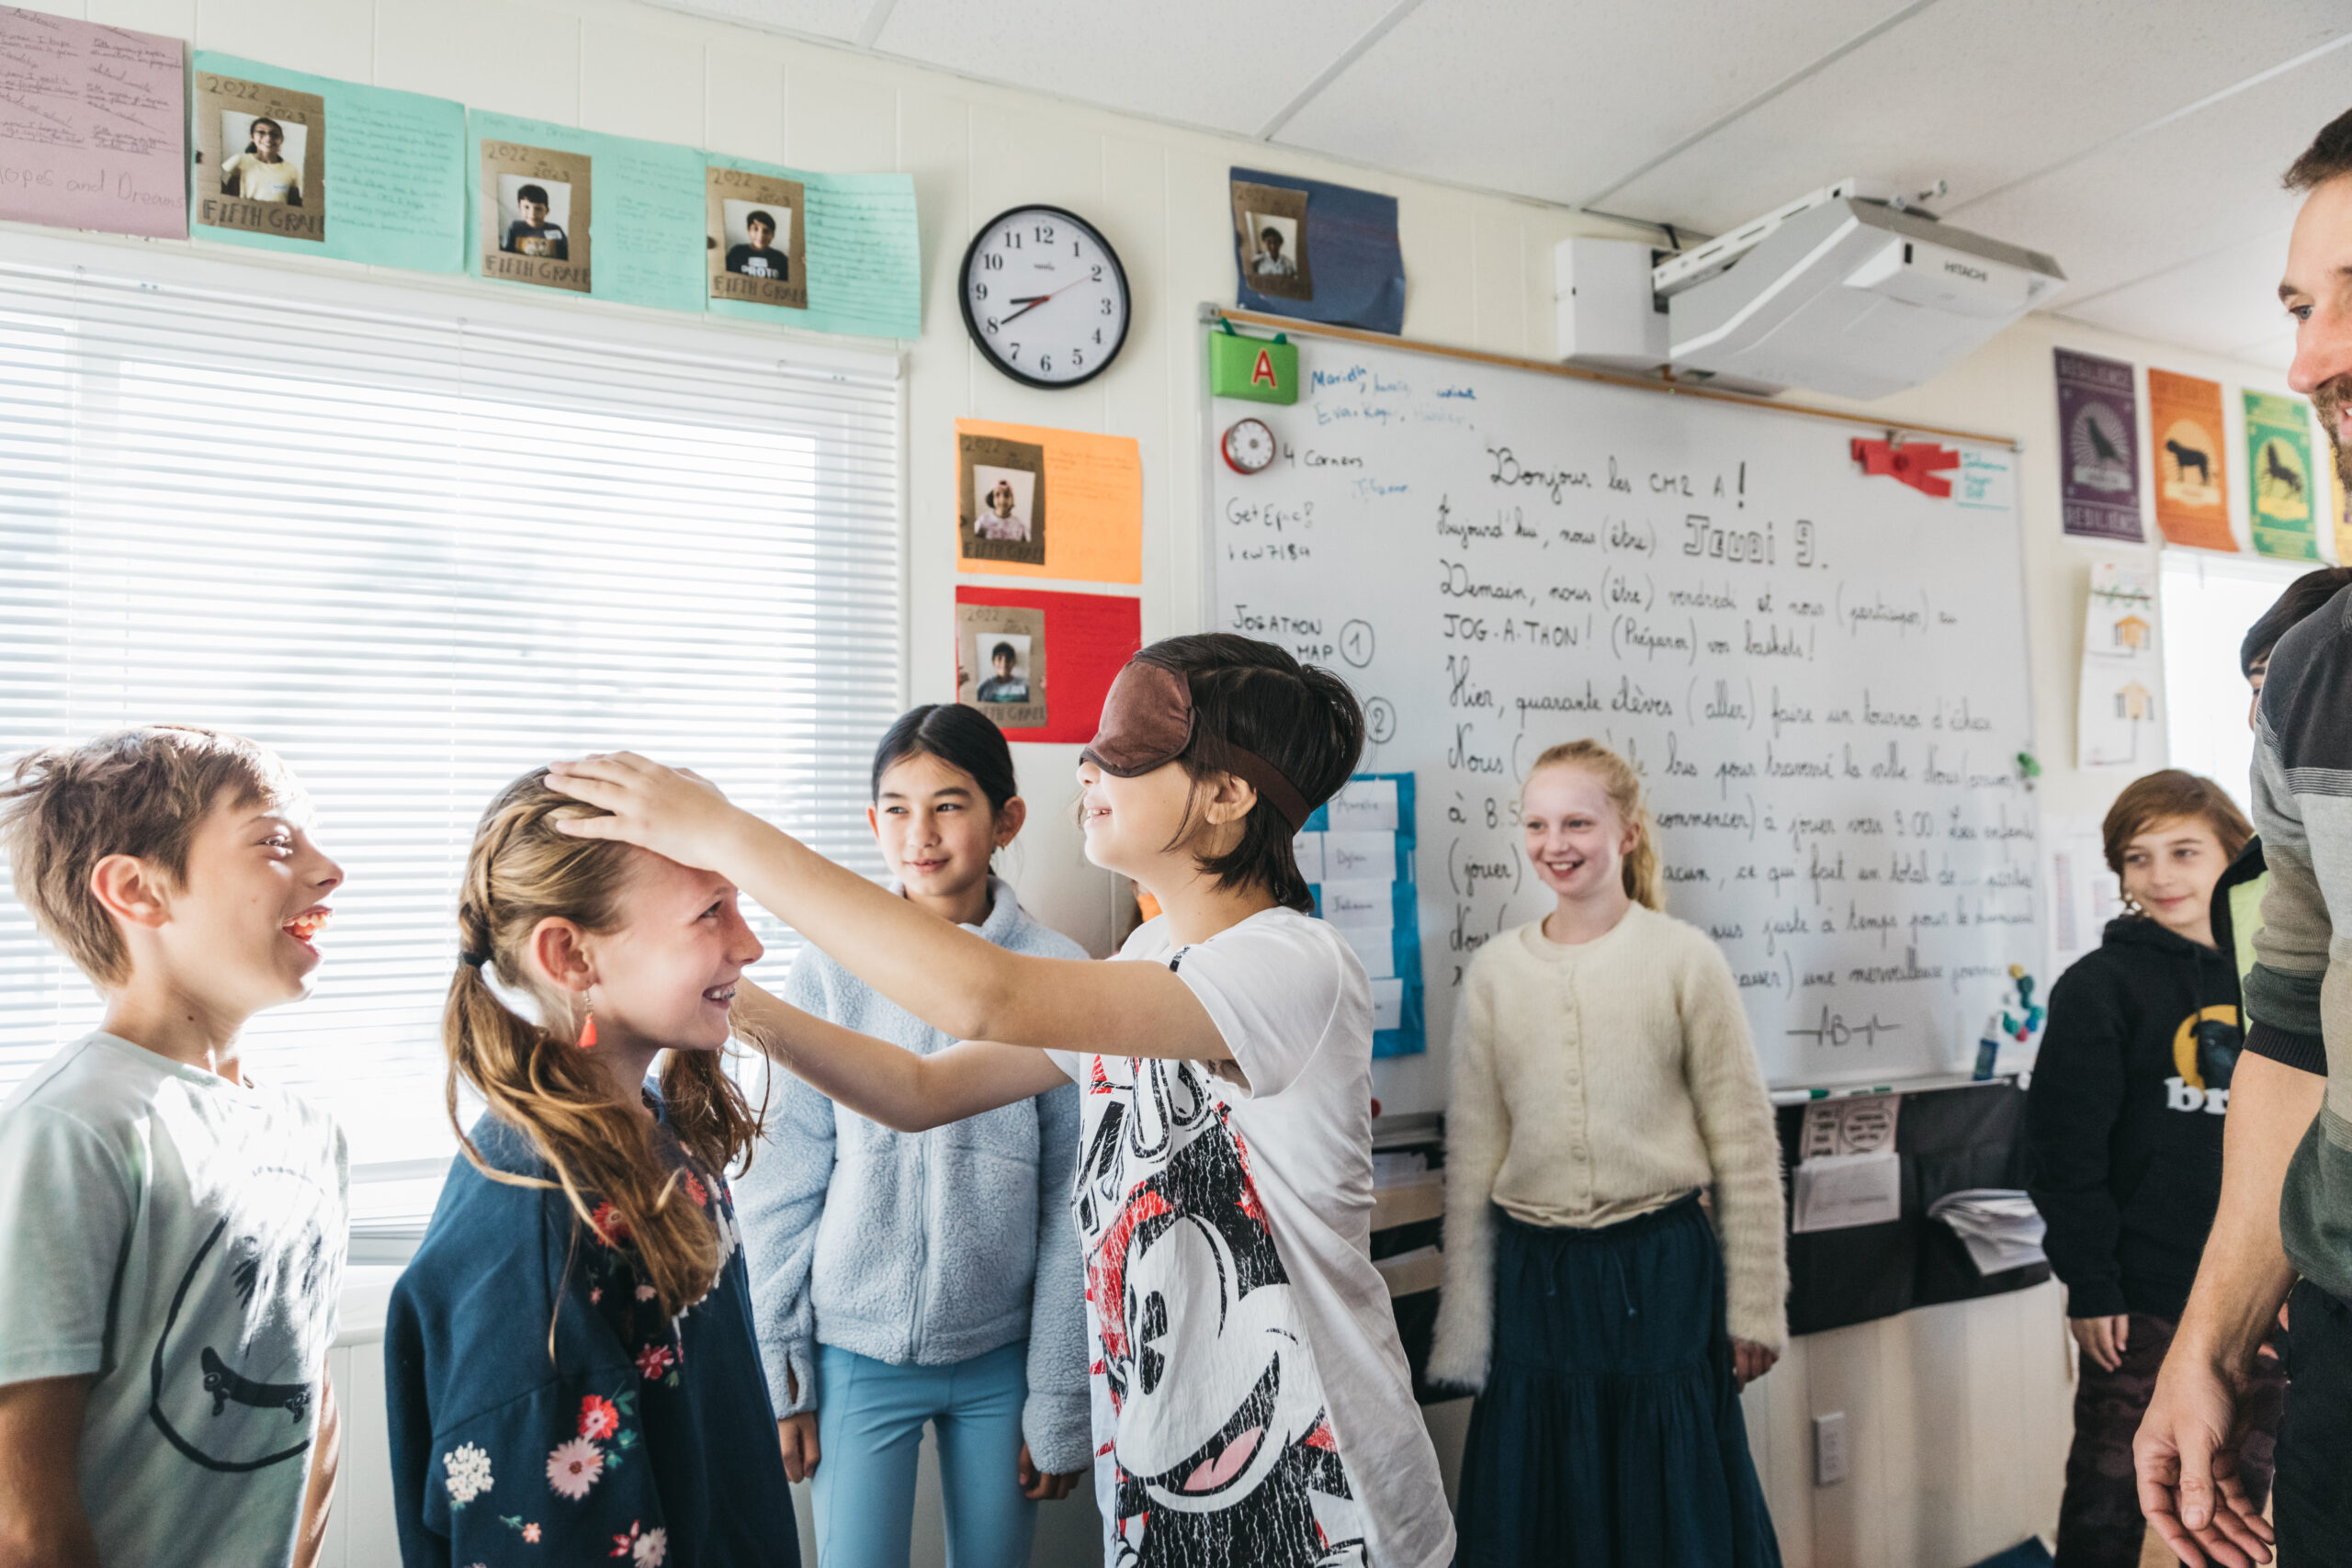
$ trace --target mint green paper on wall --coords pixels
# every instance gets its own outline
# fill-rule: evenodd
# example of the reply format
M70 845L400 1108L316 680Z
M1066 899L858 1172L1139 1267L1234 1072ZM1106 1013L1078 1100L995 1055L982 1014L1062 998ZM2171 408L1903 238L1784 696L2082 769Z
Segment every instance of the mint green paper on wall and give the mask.
M454 101L303 73L206 51L196 51L192 93L190 234L209 240L420 271L455 273L463 270L466 110Z
M910 175L828 175L710 152L707 156L707 262L710 311L716 314L830 333L910 338L921 335L921 260L915 197ZM744 250L746 218L767 217L771 246L801 267L806 305L781 303L804 291L749 286L729 273L729 259ZM803 210L786 213L775 199L797 186Z
M474 110L469 115L469 166L465 270L472 276L582 293L626 304L695 312L704 310L704 158L696 150Z

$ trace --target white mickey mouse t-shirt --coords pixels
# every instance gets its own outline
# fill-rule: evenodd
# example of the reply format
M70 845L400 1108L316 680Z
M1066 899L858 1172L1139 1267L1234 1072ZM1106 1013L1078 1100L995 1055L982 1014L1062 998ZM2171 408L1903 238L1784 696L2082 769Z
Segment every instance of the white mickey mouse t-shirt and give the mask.
M1452 1561L1455 1540L1433 1450L1413 1396L1385 1287L1368 1258L1374 1177L1370 1149L1371 1001L1363 970L1337 931L1293 910L1276 908L1180 952L1170 950L1164 918L1139 928L1117 957L1170 964L1211 1014L1247 1088L1197 1062L1052 1053L1082 1090L1083 1134L1074 1202L1085 1253L1091 1335L1097 1492L1114 1568L1437 1568Z

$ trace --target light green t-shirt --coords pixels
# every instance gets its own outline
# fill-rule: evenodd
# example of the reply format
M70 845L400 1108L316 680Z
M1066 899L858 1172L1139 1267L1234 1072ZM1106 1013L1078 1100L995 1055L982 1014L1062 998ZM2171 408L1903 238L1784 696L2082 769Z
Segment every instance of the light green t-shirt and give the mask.
M0 1109L0 1384L57 1376L92 1376L76 1471L101 1562L159 1568L283 1568L292 1558L346 1250L347 1151L329 1114L281 1089L232 1083L101 1032L65 1047L35 1072Z

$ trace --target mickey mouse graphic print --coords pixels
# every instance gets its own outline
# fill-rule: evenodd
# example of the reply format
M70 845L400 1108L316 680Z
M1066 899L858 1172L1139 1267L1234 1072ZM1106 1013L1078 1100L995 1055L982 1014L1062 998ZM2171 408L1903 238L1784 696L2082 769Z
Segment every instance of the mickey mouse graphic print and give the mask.
M80 1459L83 1495L101 1561L162 1567L289 1563L320 1416L326 1356L334 1337L346 1235L345 1141L329 1115L297 1096L266 1086L235 1083L100 1032L63 1049L22 1086L0 1114L0 1382L83 1373L91 1377Z
M1329 926L1277 908L1178 953L1157 919L1136 933L1119 957L1165 962L1204 1003L1234 1056L1231 1065L1054 1053L1082 1090L1083 1129L1072 1203L1085 1255L1091 1337L1097 1495L1112 1568L1431 1568L1451 1562L1454 1540L1433 1451L1417 1407L1384 1285L1370 1263L1370 996L1360 964Z

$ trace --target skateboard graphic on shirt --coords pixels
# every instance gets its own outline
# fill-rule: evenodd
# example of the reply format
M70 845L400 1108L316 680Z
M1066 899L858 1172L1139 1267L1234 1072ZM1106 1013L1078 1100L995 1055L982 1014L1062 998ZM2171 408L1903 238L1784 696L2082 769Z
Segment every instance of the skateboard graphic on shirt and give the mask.
M1077 1209L1085 1251L1098 1375L1115 1416L1114 1545L1116 1568L1353 1568L1365 1561L1363 1517L1333 1437L1321 1379L1251 1177L1246 1147L1194 1063L1093 1057L1086 1089L1098 1117L1078 1176Z

